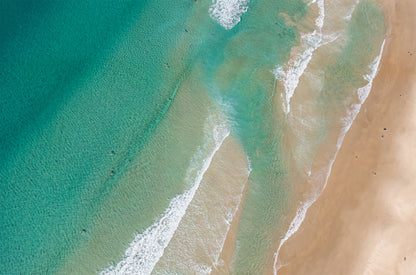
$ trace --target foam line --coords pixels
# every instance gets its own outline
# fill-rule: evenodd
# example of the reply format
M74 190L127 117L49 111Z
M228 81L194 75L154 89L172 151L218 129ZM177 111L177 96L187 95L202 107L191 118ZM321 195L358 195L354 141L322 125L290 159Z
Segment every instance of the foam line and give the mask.
M221 241L221 248L214 262L213 261L213 266L215 267L219 265L219 258L224 248L224 243L225 245L226 238L231 227L231 224L238 210L242 207L242 203L243 193L247 183L242 186L238 204L237 205L233 211L227 215L226 221L227 223L227 229L222 240ZM248 163L247 172L247 181L252 171L251 164L248 157L247 158Z
M365 75L364 79L368 81L367 85L358 89L358 96L361 104L363 104L367 98L370 92L372 87L373 81L378 72L382 54L384 49L385 43L385 39L382 44L381 49L379 54L373 61L370 65L370 73Z
M173 198L161 218L156 221L142 233L137 235L126 250L122 260L116 266L111 266L100 272L101 275L110 274L139 274L141 275L150 274L161 257L174 234L196 192L205 173L208 169L215 154L219 149L226 138L230 133L225 122L218 122L216 117L211 116L205 126L206 130L211 130L202 147L197 151L192 160L187 172L186 181L193 184L192 187L183 193ZM208 150L209 152L208 156L205 155Z
M317 3L318 8L319 12L318 16L315 22L316 26L320 29L318 30L322 30L324 23L325 15L324 0L318 0Z
M282 246L294 233L296 233L303 221L309 208L318 198L326 187L330 175L332 170L332 167L343 141L345 136L359 112L363 103L365 102L371 90L374 79L377 75L382 55L384 50L385 40L384 40L381 47L379 55L377 56L369 66L370 72L364 76L364 79L368 81L367 85L357 89L357 93L360 103L352 105L350 109L347 112L347 116L342 119L343 127L337 140L336 150L328 165L328 171L326 174L323 186L312 196L312 199L308 200L299 207L294 218L291 223L287 232L281 241L275 254L274 265L274 275L276 275L278 271L283 265L278 262L279 253Z
M282 265L278 265L277 262L278 256L281 248L284 243L295 233L296 233L303 221L306 215L307 211L314 201L313 200L309 200L304 203L301 203L301 205L297 210L295 217L292 221L287 232L282 240L281 240L278 248L274 255L275 255L274 266L274 274L276 275L278 270L279 270Z
M312 58L314 52L320 47L335 40L338 37L323 37L322 33L322 29L324 25L325 15L324 0L315 0L309 4L317 4L318 8L318 16L315 21L315 25L317 28L312 32L301 36L301 45L307 47L301 53L292 58L285 67L277 67L272 71L277 80L281 81L283 83L285 90L284 95L282 92L281 96L283 99L283 109L286 115L290 112L290 102L299 83L300 78L303 74Z
M355 2L350 10L346 16L344 17L347 22L349 22L351 20L353 12L354 12L357 5L359 4L360 0L356 0L356 2Z

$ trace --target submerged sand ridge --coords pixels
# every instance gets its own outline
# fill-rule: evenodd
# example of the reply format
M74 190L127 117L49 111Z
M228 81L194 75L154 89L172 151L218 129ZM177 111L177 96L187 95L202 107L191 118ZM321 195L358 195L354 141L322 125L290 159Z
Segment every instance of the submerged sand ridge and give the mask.
M238 223L239 209L242 203L244 192L250 171L246 156L232 136L228 136L216 153L208 169L204 175L201 184L187 210L164 253L151 274L209 274L217 272L225 273L229 272L233 251L223 251L224 247L235 245L229 243L235 234L235 229L230 228Z
M414 21L416 10L416 2L409 0L404 1L378 1L386 13L386 21L390 28L378 75L375 79L371 93L346 136L336 159L326 188L315 204L311 206L301 227L281 248L279 259L283 265L277 274L416 274L416 241L413 236L416 231L416 202L413 197L416 192L416 141L416 68L413 54L416 49Z

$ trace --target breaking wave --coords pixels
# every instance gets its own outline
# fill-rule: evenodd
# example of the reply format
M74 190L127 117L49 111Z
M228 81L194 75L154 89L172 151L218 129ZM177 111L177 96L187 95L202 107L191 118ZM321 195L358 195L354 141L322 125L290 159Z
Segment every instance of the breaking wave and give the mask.
M286 115L290 112L290 102L299 83L300 78L303 74L312 58L314 52L320 47L336 40L338 36L334 35L324 36L322 33L322 29L324 25L325 15L324 0L314 0L309 4L317 4L319 14L315 21L316 29L312 32L301 36L301 44L300 49L296 49L301 53L295 55L294 57L290 59L286 66L277 66L272 72L275 76L275 78L283 83L285 92L281 94L283 101L283 109Z
M227 30L231 29L237 25L241 21L241 17L248 9L249 0L214 0L209 10L210 17L218 22L222 26Z
M167 247L196 192L205 173L209 167L214 156L221 146L223 142L230 133L227 124L223 118L218 115L211 115L208 120L205 126L206 137L204 143L198 150L192 159L185 179L192 187L183 193L173 198L163 215L142 233L137 235L131 243L125 252L123 258L117 265L111 266L100 272L101 275L110 274L139 274L141 275L150 274L156 264L162 256L166 247Z

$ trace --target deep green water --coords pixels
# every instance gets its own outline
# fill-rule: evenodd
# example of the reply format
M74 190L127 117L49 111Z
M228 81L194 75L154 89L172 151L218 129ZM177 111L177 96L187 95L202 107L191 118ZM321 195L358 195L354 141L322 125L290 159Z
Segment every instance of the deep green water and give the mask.
M271 263L279 237L274 234L285 214L288 202L287 171L281 145L286 122L281 106L276 106L275 78L272 71L275 66L286 64L292 47L300 42L300 32L294 24L300 23L308 14L308 6L301 0L262 1L252 0L240 23L230 30L225 29L209 16L210 1L89 1L4 1L0 3L0 94L0 212L0 274L86 274L95 273L121 260L125 250L136 234L143 232L162 215L172 199L193 185L186 177L194 155L205 141L207 120L212 113L223 113L228 121L231 134L241 145L250 161L252 169L238 233L234 268L235 274L256 274ZM325 130L335 123L327 118L346 105L352 89L362 86L362 76L378 51L384 31L382 14L372 1L364 1L355 12L348 31L348 38L336 59L325 67L324 87L316 102L322 105Z

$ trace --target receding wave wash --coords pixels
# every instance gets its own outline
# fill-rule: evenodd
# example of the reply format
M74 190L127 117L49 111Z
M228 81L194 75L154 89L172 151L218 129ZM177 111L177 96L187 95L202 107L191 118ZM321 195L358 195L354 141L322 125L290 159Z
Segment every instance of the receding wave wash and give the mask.
M292 0L268 1L259 0L95 1L7 1L0 2L0 62L0 165L0 274L256 274L277 272L281 264L278 256L281 245L296 232L309 208L325 187L332 164L345 135L369 93L383 53L385 26L382 12L373 0L314 1Z

